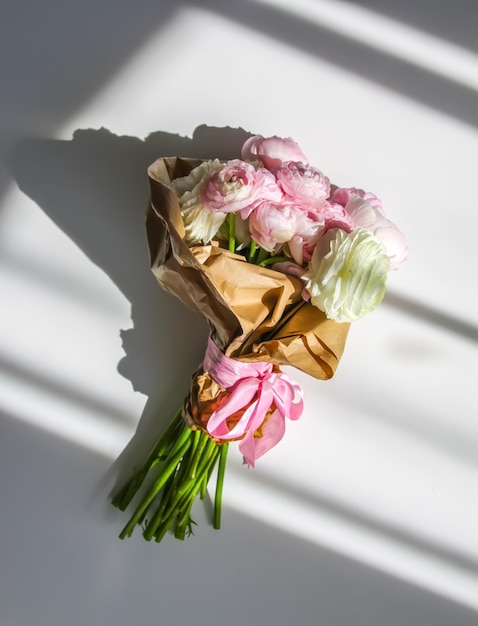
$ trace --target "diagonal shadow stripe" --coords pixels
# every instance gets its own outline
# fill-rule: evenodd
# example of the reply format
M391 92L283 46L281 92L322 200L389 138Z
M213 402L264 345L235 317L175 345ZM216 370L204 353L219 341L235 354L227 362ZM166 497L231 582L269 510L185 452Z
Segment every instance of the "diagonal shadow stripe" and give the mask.
M416 535L409 531L382 521L343 503L334 500L324 495L299 486L286 484L269 475L255 473L254 482L259 484L269 491L274 490L280 494L282 498L286 500L292 509L294 501L316 506L318 510L337 518L341 519L367 531L390 540L395 543L411 548L420 553L453 565L466 572L476 576L478 569L478 562L473 557L436 543L426 537ZM238 469L231 465L230 470L237 473Z
M30 387L39 389L73 404L77 405L92 413L101 415L107 420L111 422L127 425L131 425L133 422L131 414L102 400L83 393L77 389L67 385L64 381L59 381L41 373L37 370L30 369L21 365L17 364L10 360L0 356L0 373L11 376L20 380Z
M434 74L401 59L396 58L386 52L378 52L373 48L333 32L319 25L275 7L268 6L249 0L232 3L219 0L191 0L190 4L207 9L235 22L304 52L347 70L396 92L473 126L478 127L478 106L476 92L452 80Z
M421 319L470 340L478 343L478 329L476 325L473 325L450 315L427 306L427 305L397 294L387 292L382 302L384 304L394 308L414 317Z

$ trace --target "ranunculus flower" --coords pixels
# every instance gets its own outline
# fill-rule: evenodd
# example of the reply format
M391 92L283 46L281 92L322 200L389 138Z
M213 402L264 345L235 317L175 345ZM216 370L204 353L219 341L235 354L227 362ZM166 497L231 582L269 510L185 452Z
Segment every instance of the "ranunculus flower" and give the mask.
M224 221L226 217L226 213L217 211L214 215L206 213L199 201L199 193L202 182L205 176L221 168L222 164L218 159L205 161L191 171L187 176L177 178L173 180L171 185L173 189L178 197L185 229L185 240L188 245L197 245L209 243L216 234Z
M282 163L289 161L300 162L307 165L308 161L298 144L292 138L283 138L276 136L265 138L259 134L250 138L243 144L242 151L242 158L251 161L260 160L266 168L273 171L282 165Z
M320 236L318 233L311 236L306 236L295 234L288 242L288 249L291 256L298 265L302 265L311 260L314 249Z
M200 205L192 203L181 210L185 229L185 235L184 240L189 245L207 245L214 237L222 225L226 218L227 214L223 212L208 213L204 211Z
M327 231L339 228L349 233L353 228L353 222L350 216L342 206L336 203L332 203L325 201L322 207L308 210L303 207L296 205L298 214L296 232L288 244L289 251L295 262L300 265L311 260L316 245L318 241Z
M264 168L256 168L249 163L237 159L226 162L221 168L214 169L204 177L200 184L199 201L205 211L210 212L220 211L228 213L244 211L243 217L247 217L259 201L268 200L279 202L282 197L282 193L278 187L275 178L271 172Z
M291 206L279 204L268 201L264 201L256 207L249 218L249 227L252 238L257 242L259 246L271 253L275 251L281 245L289 241L295 233L297 220L296 212Z
M301 203L308 207L321 207L329 195L330 191L330 180L318 169L306 164L289 161L285 163L274 172L279 186L282 190L287 198L294 202Z
M330 200L339 204L345 207L350 200L357 197L366 201L381 213L384 214L383 206L381 200L374 194L355 187L351 187L349 188L336 188L332 194Z
M345 206L346 211L350 217L355 228L359 226L368 230L372 230L372 229L379 218L383 218L383 215L367 201L358 196L352 196Z
M298 265L302 265L306 262L310 261L317 242L319 238L325 231L325 220L320 212L305 212L301 206L291 205L295 213L295 217L296 225L294 234L288 242L288 248L291 255L294 260Z
M384 296L387 276L390 262L383 246L371 233L364 229L359 228L349 233L341 230L331 230L319 241L304 279L313 304L325 313L328 318L340 322L352 322L358 320L377 306Z
M171 184L172 187L179 199L184 202L190 199L191 196L182 197L187 193L199 192L198 186L206 175L222 167L222 163L218 159L212 160L204 161L199 165L191 170L191 171L187 176L179 177L173 180Z
M289 261L282 261L272 265L272 269L273 269L287 275L293 276L297 278L302 278L306 274L307 270L293 262Z
M372 233L384 246L390 259L390 270L396 270L406 260L408 247L405 237L401 231L377 209L368 202L356 195L350 199L345 207L345 209L352 219L354 228L360 227L366 229Z
M353 220L343 206L335 202L326 201L321 209L321 213L325 222L325 231L337 228L350 232L353 228Z
M401 264L407 259L408 247L405 237L402 232L398 229L394 223L384 217L375 224L375 228L371 231L374 235L384 246L390 261L390 271L394 271L398 269Z

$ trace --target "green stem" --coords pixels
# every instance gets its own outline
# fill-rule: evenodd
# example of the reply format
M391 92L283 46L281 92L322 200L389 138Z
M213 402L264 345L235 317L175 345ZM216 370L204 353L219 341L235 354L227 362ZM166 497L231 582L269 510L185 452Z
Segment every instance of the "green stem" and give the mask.
M203 479L204 476L207 476L206 468L211 468L210 462L212 458L217 458L219 452L220 444L218 444L212 439L208 435L204 434L207 439L207 442L205 447L204 452L199 462L197 471L198 481Z
M191 534L192 532L191 525L192 527L192 521L190 515L193 503L194 503L194 498L191 498L185 510L181 512L180 516L177 521L174 535L176 539L184 540L186 533Z
M197 495L197 492L194 488L192 497L189 497L185 503L178 509L177 520L177 527L179 527L187 525L188 520L190 516L190 512L194 501L195 496Z
M204 500L207 492L207 487L209 479L209 475L208 475L203 478L200 489L200 499L203 500Z
M255 263L258 265L260 265L266 261L270 256L270 253L266 250L262 248L260 248L258 257Z
M229 251L234 253L236 249L235 230L235 219L236 217L234 213L230 213L228 216L229 232Z
M200 430L195 430L193 436L193 440L191 445L187 452L180 460L178 464L177 470L167 491L163 491L160 504L154 515L150 520L143 534L145 539L149 541L155 536L160 528L171 513L177 512L177 505L182 495L190 486L195 484L197 468L201 460L205 446L210 438Z
M144 532L146 532L146 528L148 528L152 525L159 526L163 514L165 509L175 490L175 486L177 482L178 478L178 471L172 473L162 489L160 501L155 513L149 520L146 524L144 528Z
M115 496L112 501L113 505L121 510L125 510L137 492L149 472L165 453L171 441L175 440L179 434L184 423L181 408L176 414L166 430L160 438L143 465Z
M205 457L198 470L198 479L188 485L183 491L177 495L181 496L177 500L174 506L170 513L174 514L175 511L180 513L184 511L184 507L187 507L190 500L194 500L201 486L203 478L207 475L209 471L215 464L219 455L219 452L217 444L213 444L217 447L210 449L210 455Z
M219 456L219 462L215 496L213 525L214 529L220 529L221 523L222 501L222 496L228 449L228 444L226 443L221 445Z
M191 492L194 492L194 497L201 486L203 478L205 475L204 468L209 466L210 462L214 460L218 453L217 446L214 441L204 434L205 444L201 450L201 457L194 461L195 471L194 476L188 475L185 479L179 481L167 509L166 508L165 517L180 511L190 496Z
M198 429L198 437L197 452L191 459L191 461L188 467L187 478L190 481L194 481L196 477L197 470L205 447L210 439L202 430Z
M196 456L198 447L201 442L201 435L202 431L200 429L196 429L193 433L193 441L190 449L188 452L189 462L187 466L187 473L189 474L191 471L192 465ZM184 459L182 465L185 465Z
M153 527L149 526L144 533L144 537L149 540L154 536L157 542L161 540L168 529L172 527L176 515L181 520L185 513L191 506L201 486L204 477L217 459L219 451L208 446L210 455L199 464L197 479L186 483L176 490L173 497L166 510L163 512L161 520ZM212 440L212 445L217 446ZM202 456L206 457L206 454Z
M156 542L158 543L163 539L167 532L171 527L174 520L171 518L168 523L164 523L163 525L159 526L157 531L155 535L154 536Z
M191 444L191 436L192 432L188 427L181 437L182 442L180 447L175 446L176 454L170 456L168 464L162 469L160 474L148 492L119 536L122 539L131 535L137 523L143 518L144 514L176 468L180 459L184 456Z
M291 260L289 257L285 256L273 256L266 259L259 263L260 267L265 267L277 263L282 262L286 262Z
M168 506L170 501L174 496L177 490L175 486L176 482L176 475L173 475L169 484L164 490L162 494L161 501L153 517L147 523L143 531L143 535L146 540L150 541L164 524L165 516L165 511Z
M254 262L254 258L256 254L257 248L257 242L253 239L251 239L251 244L248 257L248 261L249 263L253 263Z

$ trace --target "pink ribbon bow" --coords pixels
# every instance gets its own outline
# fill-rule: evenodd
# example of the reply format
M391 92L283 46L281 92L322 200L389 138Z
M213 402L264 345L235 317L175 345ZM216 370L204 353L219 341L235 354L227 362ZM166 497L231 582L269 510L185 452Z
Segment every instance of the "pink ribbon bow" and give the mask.
M212 437L226 441L245 436L238 447L249 467L254 467L255 461L279 442L283 437L285 430L285 417L296 421L303 412L303 394L300 385L287 375L281 372L274 372L272 364L264 362L244 362L227 357L219 349L210 337L202 366L223 388L230 389L230 393L223 405L212 414L207 424L207 431ZM235 426L230 430L226 421L231 415L248 406ZM254 433L262 424L269 410L274 405L275 409L263 426L261 437L254 437Z

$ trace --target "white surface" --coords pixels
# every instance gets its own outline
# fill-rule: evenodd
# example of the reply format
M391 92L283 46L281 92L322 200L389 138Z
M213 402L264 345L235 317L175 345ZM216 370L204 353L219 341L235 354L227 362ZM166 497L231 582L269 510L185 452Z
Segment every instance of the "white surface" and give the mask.
M373 12L373 3L299 2L290 13L278 2L119 3L112 14L109 2L58 3L49 0L40 6L26 2L4 9L2 51L0 218L0 366L2 538L0 542L0 621L1 625L180 624L309 624L369 626L476 624L478 607L477 410L476 394L478 298L474 275L478 213L473 190L476 183L478 100L472 78L477 55L465 36L478 14L474 4L463 1L452 12L427 2L403 3L395 32L396 8L382 4L383 15ZM338 184L359 186L377 193L410 242L409 262L389 280L389 296L381 308L352 328L344 357L334 380L322 384L294 372L306 391L306 411L278 447L249 472L232 453L226 485L224 530L214 533L198 507L199 530L185 545L168 538L159 548L137 537L122 543L116 537L127 518L106 504L113 473L107 470L139 427L135 443L121 459L124 468L169 418L186 391L189 377L201 358L207 337L205 325L157 287L148 268L143 219L148 192L145 167L157 157L170 154L212 156L241 144L240 128L256 134L294 136L311 160ZM467 62L435 73L427 45ZM405 57L393 43L406 36L411 41ZM388 28L391 34L385 51L379 50ZM419 19L429 7L429 22Z

